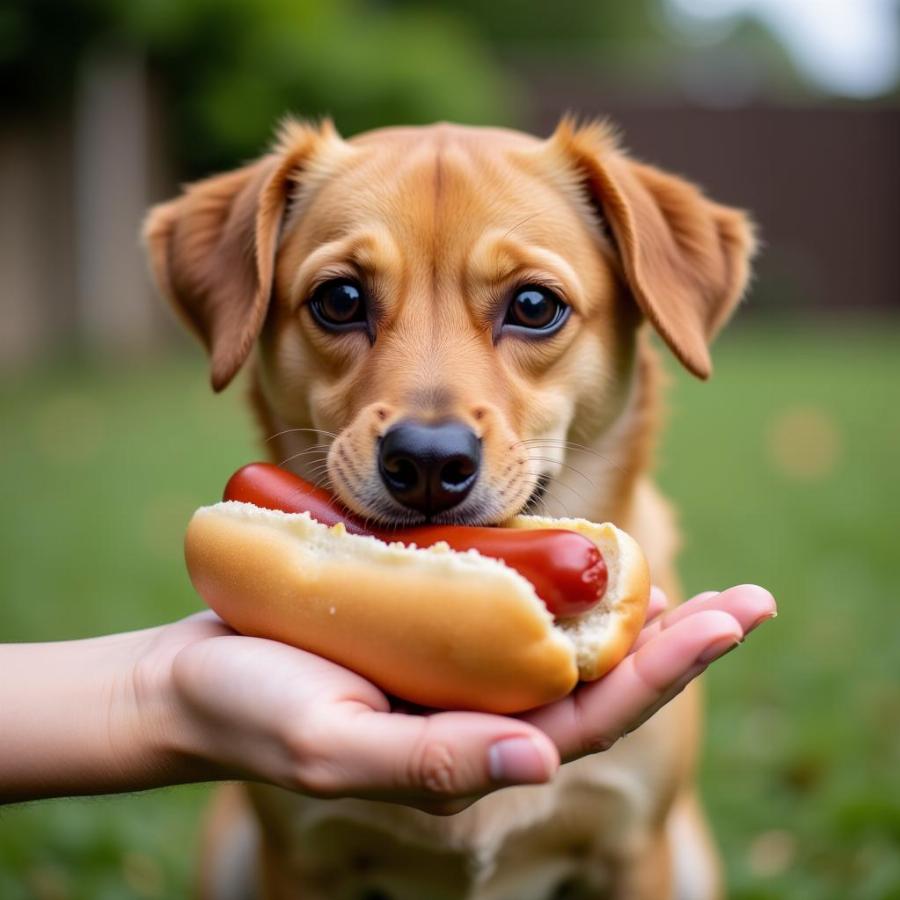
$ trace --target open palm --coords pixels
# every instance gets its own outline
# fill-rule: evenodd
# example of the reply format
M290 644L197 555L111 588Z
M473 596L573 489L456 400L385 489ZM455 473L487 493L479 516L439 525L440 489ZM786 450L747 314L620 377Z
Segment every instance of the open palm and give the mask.
M459 711L414 711L393 703L379 688L347 669L306 652L274 641L237 635L212 613L201 613L162 629L154 646L140 664L140 679L157 676L170 679L175 697L169 725L177 731L180 750L194 760L204 777L258 780L321 797L353 796L405 803L438 813L457 812L484 794L511 784L549 781L560 762L609 748L622 735L635 729L715 660L776 611L773 598L762 588L748 585L698 596L666 613L663 593L654 589L647 621L634 647L623 661L601 680L580 686L566 698L518 717Z

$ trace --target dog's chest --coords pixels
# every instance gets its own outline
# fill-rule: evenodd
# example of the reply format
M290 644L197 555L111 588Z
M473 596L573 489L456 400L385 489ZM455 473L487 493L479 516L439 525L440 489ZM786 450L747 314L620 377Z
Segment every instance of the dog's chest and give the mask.
M260 785L250 789L261 820L267 823L267 839L277 849L279 870L304 898L338 900L547 900L557 897L601 896L618 864L642 851L661 785L654 783L661 770L646 769L646 752L664 738L664 723L653 721L650 728L623 741L610 753L566 765L552 785L508 789L487 797L457 816L437 817L397 805L354 800L316 801Z

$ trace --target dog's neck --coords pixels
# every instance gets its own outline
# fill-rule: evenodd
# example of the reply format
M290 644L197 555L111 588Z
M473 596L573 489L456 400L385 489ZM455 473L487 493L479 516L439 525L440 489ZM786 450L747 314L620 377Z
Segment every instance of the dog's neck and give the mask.
M549 515L583 517L595 521L610 521L629 529L639 482L650 471L659 420L661 368L655 352L646 340L640 340L628 394L621 413L590 445L583 448L573 446L566 452L565 465L550 484L545 509Z
M565 455L565 464L549 482L542 502L533 512L554 516L584 517L596 521L612 521L627 529L631 524L639 480L649 469L656 436L655 422L659 420L660 365L653 350L645 340L640 340L636 357L635 368L622 413L590 446L570 446ZM275 463L285 465L308 480L316 481L316 464L322 461L325 452L319 435L312 429L297 429L277 417L268 404L258 376L255 371L251 378L250 395L265 454ZM314 452L316 447L323 448L321 453Z

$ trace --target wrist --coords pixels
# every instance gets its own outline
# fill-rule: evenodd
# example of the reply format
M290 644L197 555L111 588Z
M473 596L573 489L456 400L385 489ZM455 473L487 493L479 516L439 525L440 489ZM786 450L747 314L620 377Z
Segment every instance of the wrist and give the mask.
M113 693L120 701L110 707L110 733L113 738L113 751L127 768L132 767L141 772L149 787L181 780L176 774L186 765L189 756L183 742L169 665L164 652L165 626L134 634L135 642L127 664L119 675L119 685Z
M179 675L179 657L191 646L208 638L230 633L219 621L201 617L190 618L141 633L142 641L132 659L132 668L127 677L132 687L133 703L124 705L122 712L123 730L142 754L144 772L156 782L152 786L222 779L236 776L221 765L216 757L217 739L213 729L185 689L184 678Z
M172 645L170 637L171 626L162 626L142 633L130 665L122 674L122 687L117 691L124 701L115 709L111 710L111 733L119 734L125 755L136 756L148 787L204 780L205 754L197 730L181 700L173 672L174 661L181 647Z
M111 783L90 791L142 790L190 780L190 756L184 744L164 651L166 626L97 639L102 659L98 657L94 665L107 676L106 701L99 709L105 720L97 724L107 736L106 748Z
M148 708L136 689L135 664L151 638L151 632L136 632L75 641L8 645L0 647L0 668L18 676L0 686L0 770L0 802L14 802L53 796L110 793L153 786L162 775L161 756L153 752L159 746L150 736L154 730L142 722L143 710Z

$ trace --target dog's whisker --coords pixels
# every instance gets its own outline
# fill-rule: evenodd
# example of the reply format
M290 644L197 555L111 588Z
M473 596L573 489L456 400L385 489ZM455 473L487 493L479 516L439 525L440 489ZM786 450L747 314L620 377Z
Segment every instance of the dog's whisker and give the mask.
M331 484L330 480L327 476L318 480L314 483L314 487L327 491L330 493L333 493L333 488Z
M564 439L552 438L535 438L533 439L524 439L517 441L512 445L513 447L521 445L554 446L590 453L604 458L603 454L595 448Z
M575 467L564 462L556 460L550 457L536 456L530 456L529 458L536 461L541 461L553 463L569 470L583 478L592 488L596 489L596 486L593 480L588 476Z
M609 457L592 447L563 439L545 438L536 438L534 439L526 439L518 441L510 446L515 447L521 445L532 445L536 448L544 447L558 449L569 449L581 452L589 453L605 461L612 463Z
M515 442L511 447L527 443L526 449L561 449L588 453L601 460L612 469L618 471L623 471L624 467L608 455L602 453L593 448L572 442L560 440L554 442L554 439L530 439L532 440Z
M580 498L582 495L577 489L561 481L554 481L554 487L561 487L565 488L575 495L575 496ZM547 474L542 472L533 472L529 470L525 473L533 479L535 484L539 481L541 477ZM525 479L525 483L528 483L528 479Z
M571 515L565 503L559 497L549 490L545 488L541 493L530 496L523 509L523 514L534 514L534 511L540 509L546 513L547 511L547 499L551 500L558 505L566 516Z
M286 458L277 464L280 466L284 466L288 463L303 456L314 453L325 454L326 456L329 448L322 448L314 447L303 451L301 451Z
M314 484L318 482L318 480L329 475L327 466L319 466L319 467L312 469L305 473L305 479L310 483Z
M520 514L527 515L535 515L540 510L546 512L546 503L547 495L536 494L532 494L528 499Z
M536 509L541 506L546 512L546 500L549 499L559 506L565 515L571 517L571 514L567 505L559 496L549 489L545 487L543 491L539 494L532 494L527 501L524 509Z
M333 446L333 442L329 442L325 443L317 443L312 445L307 449L320 449L329 450Z
M314 472L318 472L327 467L328 461L324 459L320 459L318 460L304 460L301 464L307 471Z
M529 477L516 482L517 486L521 485L530 488L532 493L528 501L530 503L536 500L540 502L541 496L545 496L550 498L562 508L566 515L570 514L566 503L550 488L548 476L544 473L536 473L528 472ZM558 483L554 483L554 487L559 486L567 487L577 497L581 497L580 493L568 485ZM534 489L540 487L540 496L535 496Z
M310 432L324 435L333 439L337 439L338 435L332 432L322 429L307 427L297 427L283 430L267 437L264 442L267 443L276 438L287 434L299 432Z
M331 483L331 473L326 465L321 464L309 470L309 480L314 487L322 487L324 483L328 485L327 490L332 490Z

